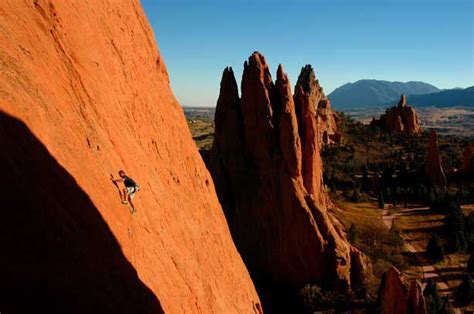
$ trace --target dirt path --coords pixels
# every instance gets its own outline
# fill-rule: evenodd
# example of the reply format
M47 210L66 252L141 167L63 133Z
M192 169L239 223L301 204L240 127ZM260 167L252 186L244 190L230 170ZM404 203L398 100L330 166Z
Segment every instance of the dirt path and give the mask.
M423 280L422 284L424 289L427 279L432 279L437 282L437 286L440 292L440 295L447 295L450 288L448 284L440 275L433 265L426 265L430 263L428 259L421 254L416 254L425 252L424 248L417 245L413 245L406 240L408 240L402 233L400 237L404 240L404 244L408 252L413 253L417 260L420 268L422 272ZM405 214L412 211L405 209L403 209L393 214L389 214L389 210L382 210L382 214L381 218L384 224L390 229L395 219L402 214ZM453 308L455 313L461 313L461 309Z

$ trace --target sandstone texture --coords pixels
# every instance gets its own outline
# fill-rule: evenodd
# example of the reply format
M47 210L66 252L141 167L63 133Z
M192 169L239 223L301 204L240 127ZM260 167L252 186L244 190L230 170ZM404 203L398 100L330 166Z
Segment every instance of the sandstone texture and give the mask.
M440 188L445 188L447 183L446 176L443 169L439 153L438 146L438 137L436 131L432 129L430 132L425 164L425 173L430 183Z
M411 106L407 105L406 100L406 96L402 95L398 105L386 110L385 114L382 114L378 120L374 118L369 125L373 126L377 126L383 129L398 133L403 133L411 135L417 135L421 133L421 129L418 123L416 112Z
M246 268L233 242L211 178L193 142L182 111L171 91L166 68L157 48L153 33L137 0L95 1L1 0L0 8L0 157L2 212L0 223L0 274L3 290L0 300L0 311L16 313L254 313L260 311L259 298ZM142 187L134 200L139 212L131 216L128 207L121 204L117 189L108 178L122 168Z
M295 89L294 101L306 102L306 107L311 107L312 114L316 114L316 126L318 130L317 138L320 147L324 145L340 143L342 139L342 135L338 130L337 124L339 120L338 114L332 110L330 101L324 93L323 90L315 76L314 70L311 65L307 65L301 69ZM298 104L295 108L299 108Z
M383 276L379 294L380 310L382 314L394 314L403 313L426 314L426 309L425 302L420 283L416 281L412 282L408 291L404 283L400 272L394 267L390 267L387 272Z
M239 97L237 83L231 68L226 68L223 73L215 119L215 136L209 163L219 197L225 211L234 240L259 290L260 295L266 295L271 288L280 287L296 291L309 283L316 283L324 288L345 290L363 285L368 265L366 257L348 243L341 230L335 228L327 212L329 202L322 179L322 163L319 151L319 135L314 98L318 98L319 89L308 88L304 84L312 81L302 80L298 85L293 99L289 79L280 64L277 73L277 80L273 82L267 62L262 54L254 52L245 63L241 86L241 97Z

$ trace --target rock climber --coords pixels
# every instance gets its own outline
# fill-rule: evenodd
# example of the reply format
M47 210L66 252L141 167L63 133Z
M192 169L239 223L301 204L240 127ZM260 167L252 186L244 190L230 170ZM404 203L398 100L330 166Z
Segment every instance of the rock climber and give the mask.
M121 193L121 198L122 204L130 204L130 205L132 209L132 213L136 212L136 210L132 202L133 196L134 198L135 193L139 191L139 187L137 183L131 178L125 174L126 173L122 170L121 169L118 173L120 177L121 178L115 179L111 174L111 179L114 184L118 183L119 182L123 182L125 188L123 189L123 193Z

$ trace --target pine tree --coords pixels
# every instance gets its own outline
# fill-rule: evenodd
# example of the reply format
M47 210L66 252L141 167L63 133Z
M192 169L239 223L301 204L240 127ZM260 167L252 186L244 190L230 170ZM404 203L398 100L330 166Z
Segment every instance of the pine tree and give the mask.
M355 224L353 223L352 223L349 229L348 236L349 241L353 244L355 243L358 237L358 232Z
M467 263L467 272L471 274L474 273L474 253L471 253L471 254Z
M398 246L402 246L404 242L400 235L400 232L394 220L392 223L392 224L389 231L390 233L390 235L393 240L394 244Z
M448 214L445 219L445 225L448 232L447 233L451 235L450 240L451 246L454 250L454 252L464 251L467 247L467 242L465 234L466 217L464 215L459 205L452 201L448 201L447 208Z
M428 313L439 313L443 303L439 295L437 285L435 281L431 279L429 279L423 293L425 297Z
M360 191L358 187L355 187L353 191L353 193L351 197L351 201L356 203L360 202L361 198L361 196Z
M384 198L382 190L379 194L378 201L378 208L380 209L384 209L385 205Z
M444 256L444 249L439 238L436 234L433 234L426 248L426 251L428 255L433 261L438 262L443 260Z
M469 274L465 274L463 280L456 290L455 295L456 300L460 305L465 306L469 305L473 300L474 302L474 282L473 282L471 277Z
M453 237L453 244L454 252L461 252L466 250L467 246L467 242L465 236L463 232L456 232Z

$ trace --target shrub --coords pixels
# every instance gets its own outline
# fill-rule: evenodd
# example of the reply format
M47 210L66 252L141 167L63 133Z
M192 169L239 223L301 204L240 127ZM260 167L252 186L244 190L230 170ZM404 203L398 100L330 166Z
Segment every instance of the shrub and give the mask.
M470 273L474 273L474 253L472 253L469 258L469 259L467 263L467 272Z
M448 297L441 298L438 291L437 285L435 281L431 279L429 279L423 293L425 297L427 312L431 314L444 314L453 313L450 307Z
M339 293L335 291L325 291L316 285L311 285L307 284L300 292L305 309L308 313L312 313L316 311L326 310L330 309L343 310L347 310L350 306L351 301L349 296Z
M352 202L353 202L357 203L361 201L361 194L359 188L355 187L357 188L354 188L351 198L350 198Z
M467 241L465 236L463 232L456 232L452 237L452 247L454 250L454 252L458 252L465 251L467 247Z
M378 198L378 208L380 209L384 209L385 205L384 199L383 192L380 192Z
M474 299L474 283L470 275L466 274L463 279L463 280L456 290L455 295L456 301L457 301L459 305L466 306L470 304Z
M465 232L466 240L471 247L474 247L474 212L471 212L467 217L465 220Z
M358 237L358 232L355 224L353 223L352 223L349 229L348 236L349 241L353 244L355 243Z
M467 247L468 242L465 235L466 225L467 224L466 219L459 205L455 203L451 202L449 203L450 207L448 209L449 211L445 219L445 225L447 234L451 235L449 240L452 248L455 252L464 251Z
M432 189L429 194L428 198L430 210L448 214L452 213L458 210L460 210L460 206L458 201L447 192L442 196L439 195L437 191Z
M447 215L445 219L445 225L446 227L448 232L464 232L465 226L465 217L460 207L454 203L450 203L449 206Z
M394 220L393 222L390 229L390 235L392 242L393 243L398 246L402 246L404 242L400 235L400 232Z
M426 251L429 257L435 262L442 261L444 257L444 249L439 238L436 234L433 234L426 248Z

